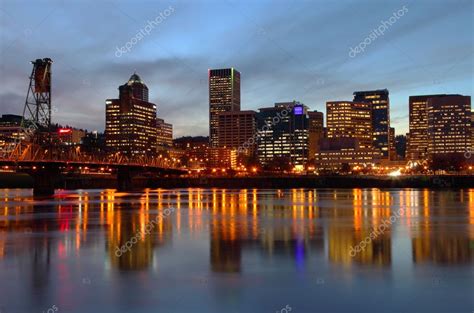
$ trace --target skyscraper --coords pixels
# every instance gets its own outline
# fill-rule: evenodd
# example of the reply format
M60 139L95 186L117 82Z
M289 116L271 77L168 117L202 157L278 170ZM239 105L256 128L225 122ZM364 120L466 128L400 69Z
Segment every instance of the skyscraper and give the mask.
M258 158L261 164L266 165L273 161L284 162L288 165L305 165L308 160L308 148L309 128L308 107L298 102L294 102L276 103L274 107L265 108L261 108L257 114L257 135L258 141L257 150Z
M319 171L341 171L359 167L369 167L378 163L381 155L380 150L373 147L372 132L373 125L371 104L367 102L337 101L330 101L326 103L327 109L327 138L322 139L320 149L315 155L315 165Z
M372 121L373 141L374 147L375 147L381 150L384 158L389 158L389 147L390 143L389 139L390 125L390 115L389 92L386 88L381 90L365 91L357 91L353 93L354 97L353 102L366 102L371 104L372 114Z
M470 143L470 130L468 126L471 114L471 106L470 97L458 95L436 94L438 95L421 95L409 97L409 115L410 119L409 126L408 159L414 161L422 161L435 154L454 153L464 153L466 148Z
M409 96L409 137L407 158L413 161L425 159L427 155L428 143L428 133L427 135L428 125L427 102L429 98L439 96L441 95L422 95L418 96Z
M310 160L315 158L315 153L319 151L321 139L324 137L324 117L323 112L313 111L308 111L309 123L309 138L308 147L309 155L308 157Z
M240 73L232 67L227 69L215 69L209 70L209 119L210 143L211 147L219 147L218 134L218 125L219 121L218 114L221 112L240 111Z
M337 101L330 101L326 103L327 109L327 120L328 138L353 138L357 139L360 148L372 148L373 129L371 105L365 102Z
M447 154L456 153L463 154L470 150L471 146L471 100L470 96L454 95L439 95L434 97L430 97L427 101L427 113L428 126L427 130L428 140L428 155L431 157L442 154Z
M156 151L157 135L156 126L156 105L148 102L148 88L136 73L132 75L127 83L119 87L119 99L106 99L106 127L105 131L106 139L106 145L110 152L119 152L130 156L144 154L154 154Z

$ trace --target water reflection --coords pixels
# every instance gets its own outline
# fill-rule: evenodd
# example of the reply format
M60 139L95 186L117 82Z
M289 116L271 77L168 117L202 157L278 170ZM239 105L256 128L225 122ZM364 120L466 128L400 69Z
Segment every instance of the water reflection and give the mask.
M456 191L355 189L351 190L266 190L246 189L242 190L200 189L166 190L158 189L135 193L120 193L115 190L61 191L53 199L35 200L26 190L1 190L0 241L0 276L5 277L12 263L22 279L19 287L29 289L33 296L31 304L42 303L51 296L51 280L54 275L58 284L70 285L74 279L70 271L77 270L81 279L85 277L81 267L88 267L88 273L98 270L110 273L138 272L169 273L190 270L180 265L188 258L197 265L206 263L209 273L222 274L241 274L246 271L259 272L278 263L281 269L297 273L325 268L330 265L345 273L354 267L366 267L393 270L400 264L417 266L472 265L474 258L474 189ZM388 226L382 232L368 241L364 250L352 257L349 250L371 236L384 223ZM118 257L115 251L140 233L130 250ZM174 207L173 213L163 218L156 218L166 210ZM393 223L386 223L396 212L400 213ZM207 255L197 253L197 247L208 250ZM145 231L152 221L156 221L147 235Z
M378 189L328 190L217 190L190 189L171 191L157 189L138 194L122 193L112 190L69 192L60 193L53 199L42 201L33 200L24 190L2 190L3 212L0 222L0 258L30 253L35 261L47 264L51 249L61 258L80 252L82 245L93 244L99 240L94 236L90 239L89 232L105 234L106 250L110 266L125 270L136 270L145 269L153 263L153 250L170 243L174 235L181 238L183 230L193 235L209 232L210 244L210 264L213 271L222 272L237 272L241 270L242 249L253 247L267 255L282 254L300 262L308 250L324 252L326 246L328 261L348 265L354 263L385 266L390 266L392 249L392 227L405 227L411 239L413 262L454 263L471 262L473 258L474 220L474 189L455 192L435 192L428 190L383 191ZM368 243L365 249L355 257L350 256L349 249L368 237L370 233L401 208L401 217ZM130 252L116 258L114 251L139 232L141 236ZM144 234L145 227L166 208L175 208L174 214L168 218L159 219L149 235ZM30 234L43 234L51 232L64 234L63 238L26 236ZM7 245L7 235L24 234L14 238L16 245ZM38 270L38 276L48 271Z

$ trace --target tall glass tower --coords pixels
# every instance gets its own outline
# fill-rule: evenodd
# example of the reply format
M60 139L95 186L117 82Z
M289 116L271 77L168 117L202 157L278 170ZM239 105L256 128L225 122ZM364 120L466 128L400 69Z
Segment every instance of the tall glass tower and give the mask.
M386 88L381 90L363 91L357 91L353 93L354 97L353 102L363 102L370 103L372 112L373 145L381 151L383 155L383 158L389 158L390 136L390 115L389 92Z
M213 69L209 70L209 129L210 147L219 147L218 132L218 127L219 119L218 114L221 112L240 111L241 96L240 93L240 73L232 67L227 69Z

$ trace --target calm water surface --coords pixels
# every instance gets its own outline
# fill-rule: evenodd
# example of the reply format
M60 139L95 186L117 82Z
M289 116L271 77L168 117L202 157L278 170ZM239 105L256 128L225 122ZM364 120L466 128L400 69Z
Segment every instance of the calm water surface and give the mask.
M58 191L53 199L33 199L31 190L0 190L0 313L65 312L143 313L156 312L289 312L294 313L331 312L421 312L472 313L474 308L474 189L455 191L440 191L409 189L357 189L229 190L215 189L147 190L135 193L121 193L114 190L92 190Z

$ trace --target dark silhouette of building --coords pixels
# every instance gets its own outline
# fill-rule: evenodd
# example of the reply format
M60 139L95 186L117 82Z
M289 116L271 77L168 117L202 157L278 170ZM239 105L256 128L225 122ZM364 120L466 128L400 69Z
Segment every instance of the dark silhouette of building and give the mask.
M323 112L319 112L315 110L315 111L308 111L309 123L309 136L308 151L309 155L308 157L310 160L315 158L315 153L319 151L320 147L320 142L324 137L324 116Z
M395 138L395 148L397 156L397 158L402 160L406 158L407 141L407 137L403 135L397 135Z

